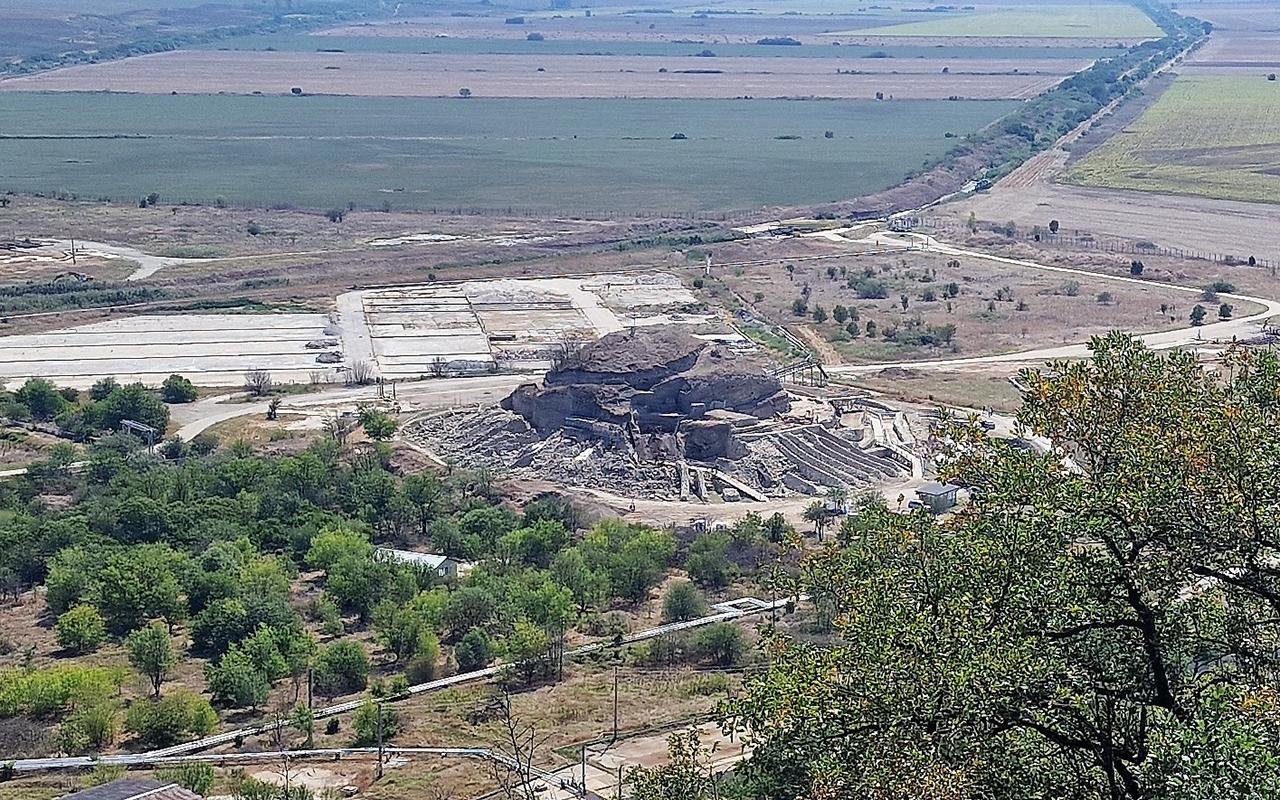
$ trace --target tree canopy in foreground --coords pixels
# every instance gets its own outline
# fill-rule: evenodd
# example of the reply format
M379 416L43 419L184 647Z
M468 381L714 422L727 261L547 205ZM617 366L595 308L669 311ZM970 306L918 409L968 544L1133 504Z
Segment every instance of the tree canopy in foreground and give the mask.
M1241 349L1227 354L1219 374L1208 374L1190 353L1159 354L1118 333L1094 342L1092 359L1026 372L1022 424L1056 443L1054 453L1038 454L989 437L975 423L949 425L947 475L975 487L975 501L942 522L921 513L898 515L873 503L845 523L840 539L807 556L796 587L832 609L836 637L829 646L774 636L767 642L772 665L724 707L725 722L754 740L754 755L714 796L837 798L1139 798L1274 797L1280 789L1280 714L1277 667L1280 602L1280 357ZM640 798L670 796L648 774ZM671 780L703 787L688 769ZM710 789L680 795L711 798Z

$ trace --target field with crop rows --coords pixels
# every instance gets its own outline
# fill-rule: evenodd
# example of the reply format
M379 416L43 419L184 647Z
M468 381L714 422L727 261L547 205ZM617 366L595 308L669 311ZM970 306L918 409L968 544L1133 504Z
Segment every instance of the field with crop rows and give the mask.
M1160 37L1161 31L1152 20L1132 5L1105 5L1039 6L1032 8L1014 8L960 15L946 15L937 19L876 28L859 29L849 32L864 36L910 36L933 37L1134 39Z
M1197 195L1215 198L1280 203L1280 82L1268 81L1261 75L1239 76L1198 75L1180 77L1170 89L1128 129L1117 135L1076 166L1067 176L1068 181L1094 186Z
M899 99L1027 99L1047 90L1088 63L1065 60L983 61L913 59L909 60L871 59L855 74L837 71L829 61L816 59L687 57L675 58L608 56L432 55L361 53L317 53L174 51L97 64L84 64L3 81L0 91L56 91L207 94L289 94L294 86L310 94L455 98L464 87L473 97L558 98L807 98L874 99L878 94Z
M612 56L695 56L708 51L719 57L788 58L834 59L856 63L840 65L844 69L868 69L883 59L888 66L905 59L967 59L1024 61L1047 59L1091 60L1116 54L1116 48L1076 46L1064 41L1063 46L978 46L962 42L949 43L944 50L934 45L907 44L879 46L860 44L832 45L830 41L789 47L703 39L665 40L592 38L592 34L560 38L549 36L541 41L524 38L537 26L525 26L518 38L489 36L359 35L359 28L344 35L288 33L255 35L226 39L198 48L212 50L350 53L439 54L475 55L480 54L545 56L555 55Z
M641 210L670 213L824 202L875 191L899 182L907 168L949 151L964 134L985 126L1018 106L1010 101L928 101L538 100L48 94L0 93L0 160L0 188L128 199L157 191L168 201L225 199L235 204L412 209L455 208L538 210L553 213Z

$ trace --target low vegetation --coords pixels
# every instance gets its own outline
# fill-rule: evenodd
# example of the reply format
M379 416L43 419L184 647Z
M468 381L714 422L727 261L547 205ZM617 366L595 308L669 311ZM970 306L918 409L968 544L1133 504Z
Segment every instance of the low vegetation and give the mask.
M1280 120L1280 89L1260 76L1187 75L1179 77L1154 105L1126 129L1124 135L1112 137L1068 173L1068 180L1086 185L1249 201L1280 202L1280 137L1275 122Z
M6 638L3 649L23 662L0 672L0 718L22 718L49 731L47 743L22 746L76 753L170 744L215 730L221 714L297 713L311 691L319 701L367 692L380 697L454 671L480 669L499 660L511 664L510 681L535 682L552 679L568 642L626 632L625 617L607 616L648 605L672 570L687 562L694 582L677 583L665 592L667 613L686 620L706 612L705 591L720 591L732 580L749 579L779 556L790 529L783 520L749 517L731 531L699 535L680 543L672 532L609 520L585 527L571 504L553 495L511 508L486 474L471 472L401 474L386 443L346 447L328 438L291 457L256 456L237 443L176 462L152 455L127 434L109 434L88 442L82 470L36 464L26 476L0 483L0 583L11 598L40 586L40 603L56 628L57 650ZM731 665L745 654L746 638L732 626L664 640L639 656L648 663ZM380 554L376 546L428 549L470 566L461 579ZM367 709L353 722L356 742L372 742ZM394 734L394 717L384 717L384 735ZM119 666L92 666L90 656Z
M1038 38L1140 39L1160 36L1161 30L1146 14L1131 5L1117 4L1038 5L1033 8L1007 8L984 12L938 14L939 19L857 30L848 33L863 36L925 36L929 37Z

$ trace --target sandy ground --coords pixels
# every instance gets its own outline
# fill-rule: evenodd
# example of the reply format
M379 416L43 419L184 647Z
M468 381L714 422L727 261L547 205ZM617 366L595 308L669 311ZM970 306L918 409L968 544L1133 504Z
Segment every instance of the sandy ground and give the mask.
M546 368L548 350L563 341L588 340L624 329L626 324L664 324L675 320L668 315L648 314L642 317L627 314L629 309L694 303L697 298L673 275L659 273L644 275L603 275L587 278L506 279L468 282L446 286L411 286L346 293L338 298L347 353L361 353L383 377L402 378L434 374L447 365L454 370L512 361L529 368Z
M608 98L612 97L669 98L803 97L872 98L879 92L899 98L1025 99L1048 89L1086 63L1068 60L1024 61L871 60L842 68L859 70L860 74L836 74L838 63L818 58L679 58L615 56L565 56L179 51L74 67L0 81L0 91L104 91L154 93L288 93L296 86L311 94L452 97L464 86L480 97Z
M131 281L142 280L150 277L163 268L177 265L206 263L209 259L167 257L151 255L132 247L92 241L52 240L41 240L41 247L16 251L13 258L17 261L50 259L62 265L67 270L76 270L78 260L86 257L127 263L132 269L125 279Z
M368 362L375 375L398 378L485 371L497 361L524 368L546 368L550 349L567 339L590 340L633 324L664 324L701 319L653 312L652 306L678 306L695 302L695 297L673 274L658 273L642 275L599 275L583 278L504 279L347 292L337 298L337 312L331 315L287 313L143 315L34 334L0 337L0 379L15 383L37 376L82 389L104 376L156 385L171 373L181 373L204 387L241 385L246 370L266 369L278 383L336 382L345 379L347 367L357 362ZM338 361L318 361L321 354L340 354Z
M316 370L332 377L332 366L315 362L319 351L306 349L307 342L323 338L327 317L319 314L189 314L138 316L40 334L0 337L0 378L16 385L29 377L46 377L61 385L85 389L101 377L114 376L122 382L138 381L156 385L171 373L181 373L204 385L223 386L241 384L246 369L267 369L276 381L307 382Z

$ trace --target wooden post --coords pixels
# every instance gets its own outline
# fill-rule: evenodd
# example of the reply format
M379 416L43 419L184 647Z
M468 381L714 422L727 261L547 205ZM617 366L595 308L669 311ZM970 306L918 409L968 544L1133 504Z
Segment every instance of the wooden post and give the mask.
M383 756L384 752L383 743L382 706L380 701L376 706L377 757L378 761L376 773L377 780L380 780L383 776Z

